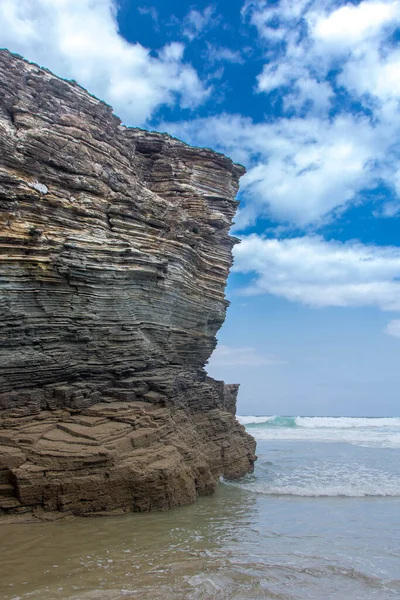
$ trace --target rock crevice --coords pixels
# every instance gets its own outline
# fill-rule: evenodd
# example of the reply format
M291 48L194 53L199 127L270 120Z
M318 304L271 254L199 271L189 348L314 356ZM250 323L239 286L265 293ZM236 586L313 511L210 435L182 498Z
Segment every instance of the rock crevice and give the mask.
M227 304L224 293L235 241L228 233L237 207L235 196L244 168L212 150L193 148L167 135L123 126L110 107L79 87L4 50L0 55L0 512L51 510L76 512L164 508L193 501L197 494L211 493L221 475L236 477L253 468L255 443L234 418L237 388L209 378L203 368L216 344L215 335L224 320Z

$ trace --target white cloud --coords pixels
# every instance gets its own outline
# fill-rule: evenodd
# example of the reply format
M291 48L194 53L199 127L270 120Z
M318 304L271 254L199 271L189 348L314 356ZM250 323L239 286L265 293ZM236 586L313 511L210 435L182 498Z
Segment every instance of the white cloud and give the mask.
M347 4L332 11L328 16L320 15L316 18L312 16L310 21L314 21L312 34L314 38L330 43L338 44L342 49L364 40L374 35L380 31L382 27L393 22L395 20L399 20L400 12L399 1L364 1L357 5Z
M284 362L277 359L276 357L264 355L259 352L255 349L250 347L237 348L224 345L218 345L210 358L208 368L212 368L216 366L250 366L254 367L271 365L284 364Z
M295 109L296 112L300 112L308 103L307 110L308 114L313 115L322 115L326 114L330 107L331 101L334 95L331 86L328 82L324 81L319 82L314 79L305 76L297 81L293 91L284 98L284 105L286 110Z
M270 92L279 88L290 88L287 90L281 90L284 105L286 110L295 109L296 113L301 112L307 104L307 113L326 113L329 109L334 93L329 82L325 81L319 81L312 77L306 68L295 60L293 62L289 61L276 62L272 61L264 66L262 71L257 77L257 88L258 92Z
M287 63L277 64L274 63L265 65L261 74L257 77L258 87L258 91L268 92L279 87L289 85L296 77L291 66Z
M400 248L365 245L355 242L343 243L335 241L328 242L317 236L308 236L282 240L263 238L254 234L243 238L241 243L234 250L235 257L234 271L253 275L254 279L245 291L250 294L268 293L314 306L376 306L383 310L394 311L400 310Z
M241 181L241 188L246 200L245 208L241 209L237 220L239 229L251 223L259 216L268 215L278 220L289 221L304 227L311 222L318 222L323 216L355 199L360 190L373 184L376 177L381 177L383 171L377 167L376 161L387 159L387 141L379 137L366 117L339 116L331 122L314 117L282 119L272 123L254 123L250 120L237 115L222 115L218 117L182 123L169 123L163 127L178 136L197 145L210 145L226 153L246 166L248 171Z
M294 88L288 93L306 96L311 104L314 100L315 86L305 90L304 81L313 80L318 85L327 75L330 68L338 68L342 71L337 80L351 92L361 96L367 93L383 101L395 97L400 100L400 87L398 75L400 60L396 46L390 43L390 35L400 25L400 4L399 0L363 1L356 5L348 4L340 6L333 0L314 0L308 1L283 0L272 6L263 1L247 3L243 14L250 15L250 22L257 28L260 38L273 45L268 52L269 59L258 78L258 91L267 92L284 85Z
M383 205L380 210L375 212L375 216L380 217L387 218L391 218L396 217L399 215L400 211L400 203L396 201L390 201L383 204Z
M138 12L143 15L147 15L153 20L155 24L158 24L159 18L158 12L156 8L152 6L149 7L145 6L139 6L138 8Z
M362 202L364 192L384 182L400 198L398 167L400 156L398 141L400 137L400 52L389 42L391 34L400 23L400 3L396 0L367 1L339 6L336 0L282 0L276 3L252 0L246 3L242 13L257 29L267 60L257 79L257 92L268 93L278 90L283 106L283 114L274 117L270 107L268 121L256 123L239 115L223 115L191 122L166 125L177 135L196 145L208 145L228 154L245 165L248 171L240 183L245 204L239 213L237 229L242 229L264 216L303 227L322 224L353 204ZM338 75L327 75L333 68ZM357 104L364 110L354 111Z
M283 40L288 40L290 36L295 30L307 8L310 4L309 0L281 0L280 2L272 3L261 0L249 0L243 5L242 12L243 17L248 17L250 21L257 29L259 36L271 42ZM321 0L320 5L322 10L325 3Z
M206 55L209 61L214 62L227 62L239 64L243 64L244 60L242 54L240 50L233 50L229 48L222 46L215 45L207 42L207 51Z
M389 322L384 331L385 333L394 337L400 337L400 320L393 320Z
M215 13L215 7L209 4L202 12L195 9L190 10L183 21L183 35L192 41L198 37L209 28L219 22L219 18Z
M75 79L92 93L109 102L124 121L129 124L144 124L159 106L178 104L183 107L194 107L206 99L208 93L194 69L183 61L184 45L175 42L161 48L157 56L138 43L132 45L120 35L116 18L117 8L113 0L28 0L1 0L0 5L0 46L5 47L49 68L62 77Z
M360 95L367 94L379 101L380 104L374 109L379 115L384 118L388 107L390 110L389 118L394 116L397 125L398 118L393 109L398 110L398 102L400 99L400 84L399 80L400 60L400 53L397 51L393 51L387 56L381 57L378 51L369 50L369 51L350 61L346 64L339 78L339 82L348 88L352 93ZM396 101L394 106L389 104L393 99Z

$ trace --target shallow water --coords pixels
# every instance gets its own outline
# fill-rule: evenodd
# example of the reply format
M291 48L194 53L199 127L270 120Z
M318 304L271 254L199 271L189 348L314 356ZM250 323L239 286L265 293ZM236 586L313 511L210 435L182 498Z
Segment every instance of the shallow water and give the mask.
M389 600L400 596L400 450L388 447L371 447L347 441L337 441L337 432L328 433L324 441L317 441L320 427L310 427L311 435L299 440L294 432L291 438L287 429L295 431L298 427L285 424L280 438L273 432L269 440L265 425L248 426L259 440L258 447L259 460L255 474L233 484L222 483L213 497L200 499L195 505L163 513L133 514L120 517L75 519L51 523L1 526L0 531L0 598L11 600L34 598L42 600L74 600L135 598L152 599L287 599Z

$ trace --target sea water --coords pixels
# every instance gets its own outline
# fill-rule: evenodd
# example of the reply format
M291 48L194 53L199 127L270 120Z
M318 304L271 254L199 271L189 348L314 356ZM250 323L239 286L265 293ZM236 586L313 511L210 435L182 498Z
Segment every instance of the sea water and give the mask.
M0 526L0 598L7 600L39 599L44 600L114 600L122 598L161 599L291 599L386 600L400 597L400 419L293 417L238 417L258 442L256 472L236 482L221 482L215 495L201 499L194 505L163 513L135 514L112 518L76 518L59 522Z

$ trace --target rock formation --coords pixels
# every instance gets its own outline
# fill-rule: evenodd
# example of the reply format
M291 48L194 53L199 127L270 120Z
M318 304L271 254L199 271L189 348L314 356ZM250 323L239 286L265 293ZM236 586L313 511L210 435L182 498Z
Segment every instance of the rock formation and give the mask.
M255 442L235 420L237 386L210 379L203 368L216 344L215 335L224 320L227 303L224 294L234 240L228 233L238 203L234 199L244 169L212 150L193 148L167 135L124 127L109 107L75 83L65 81L5 50L0 55L0 513L68 511L78 514L100 511L166 508L194 501L197 494L212 493L221 474L231 479L253 470Z

